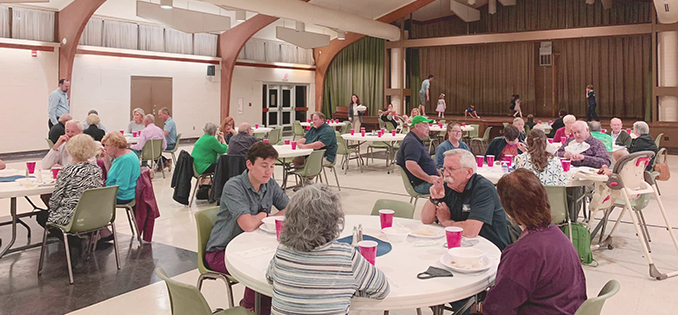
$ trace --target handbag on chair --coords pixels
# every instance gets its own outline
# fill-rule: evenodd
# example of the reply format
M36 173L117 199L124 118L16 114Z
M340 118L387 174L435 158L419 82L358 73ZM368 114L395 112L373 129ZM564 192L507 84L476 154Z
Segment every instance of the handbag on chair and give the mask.
M665 150L663 156L658 156L654 166L654 171L658 172L659 174L655 179L657 180L666 181L670 179L670 172L669 167L667 163L667 154ZM661 163L660 161L661 158Z

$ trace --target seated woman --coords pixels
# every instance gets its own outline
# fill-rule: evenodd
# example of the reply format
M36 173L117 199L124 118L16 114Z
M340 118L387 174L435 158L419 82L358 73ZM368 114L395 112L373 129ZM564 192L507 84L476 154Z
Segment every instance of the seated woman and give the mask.
M547 185L560 186L565 185L568 179L567 173L563 169L559 158L554 156L554 154L547 152L547 148L548 142L544 131L539 129L532 129L527 137L527 144L529 148L527 152L522 153L515 158L515 168L525 168L537 175L543 185Z
M568 138L573 136L572 130L572 126L576 120L576 117L573 115L565 115L562 120L564 124L564 127L557 129L553 138L553 142L561 142L561 138L564 137Z
M411 111L411 115L408 118L406 122L406 126L410 126L413 118L420 115L420 113L419 109L415 108L414 107Z
M522 153L528 151L524 144L519 141L519 131L514 125L507 125L503 131L504 136L500 136L493 139L488 146L485 156L491 155L495 157L495 161L503 161L506 155L511 155L515 157Z
M195 142L191 155L194 159L194 165L195 169L198 174L203 174L207 172L213 172L215 169L218 155L227 153L228 149L228 145L225 142L224 136L220 134L217 136L217 126L213 123L207 123L203 130L205 134Z
M396 111L393 109L393 105L389 104L387 107L382 110L379 110L379 116L381 121L392 124L393 129L395 129L398 125L395 119L397 115ZM387 127L384 128L388 129Z
M221 126L220 127L220 132L224 138L226 144L229 144L231 137L237 134L236 130L235 129L235 123L234 119L230 117L226 117L222 122Z
M126 131L128 134L132 134L134 132L141 132L145 127L145 123L144 125L143 121L145 114L144 110L140 108L135 108L133 111L133 120L131 121L130 122Z
M84 134L88 134L89 135L96 141L102 142L101 141L105 134L106 134L104 130L98 128L98 124L100 123L100 118L95 114L91 114L87 116L86 122L88 126L83 132Z
M574 314L582 303L586 300L586 281L578 255L568 238L556 225L551 224L551 214L547 192L535 174L525 169L519 169L502 177L497 184L497 191L505 211L521 228L523 232L518 240L504 249L499 264L494 287L488 292L483 309L484 315L503 314Z
M103 186L102 172L99 166L90 163L88 160L92 158L97 154L99 147L95 141L88 135L81 134L70 138L66 145L66 149L72 158L72 163L62 168L58 174L55 188L48 202L49 210L45 211L41 211L37 214L36 219L41 226L45 227L47 222L65 226L69 224L71 220L79 200L85 190L95 188L99 188ZM73 252L80 251L80 238L72 235L68 240L73 256L79 256ZM50 229L51 234L57 237L63 241L63 233L58 229Z
M389 294L390 287L385 275L368 261L354 248L349 244L336 242L344 227L344 216L338 195L325 185L310 185L296 192L290 200L286 209L285 229L280 235L280 243L266 273L266 279L273 285L272 314L348 314L351 298L355 296L383 299Z
M129 203L135 198L137 181L140 175L139 159L135 153L127 148L127 142L125 138L122 134L113 132L106 135L103 139L104 150L107 156L113 159L107 175L106 186L119 185L117 196L117 204L125 204Z
M449 150L456 149L463 149L471 151L465 143L461 141L462 133L461 126L456 122L451 122L447 124L447 132L445 136L446 141L442 142L435 150L435 156L436 168L439 169L443 168L444 157L444 153Z

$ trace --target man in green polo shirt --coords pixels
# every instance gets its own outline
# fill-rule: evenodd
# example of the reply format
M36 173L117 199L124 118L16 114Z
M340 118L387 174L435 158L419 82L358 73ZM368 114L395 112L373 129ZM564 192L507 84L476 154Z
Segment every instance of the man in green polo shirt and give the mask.
M297 147L301 149L311 149L315 150L326 149L323 161L323 165L329 166L333 165L336 155L338 146L334 129L325 123L325 115L319 112L317 112L312 114L312 125L303 138L297 141ZM305 162L303 156L301 159L295 158L294 163L297 165L303 165Z
M612 152L613 150L613 140L611 136L607 134L601 132L602 128L601 127L601 123L598 121L592 121L590 122L589 123L589 128L591 136L601 141L605 146L608 152Z

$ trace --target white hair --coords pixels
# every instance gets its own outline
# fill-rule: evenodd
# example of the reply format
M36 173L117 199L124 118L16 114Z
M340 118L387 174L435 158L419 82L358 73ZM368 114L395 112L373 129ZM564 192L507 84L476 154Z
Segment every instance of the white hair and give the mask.
M574 122L576 121L576 117L574 115L569 114L565 116L564 115L563 122L563 123Z
M84 131L84 127L83 124L78 121L74 120L70 120L65 123L65 127L67 127L72 124L74 124L81 132Z
M444 152L445 157L457 155L461 156L460 157L459 162L461 167L466 168L472 168L475 174L477 170L477 165L475 160L475 156L469 151L464 149L453 149Z
M633 123L633 128L637 130L640 134L641 135L645 134L649 134L649 126L646 122L642 121L637 121Z
M513 123L514 124L519 121L523 121L523 118L519 117L515 117L517 118L514 118Z
M154 123L155 121L155 119L154 115L151 114L147 114L144 118L144 120L150 122L150 123Z

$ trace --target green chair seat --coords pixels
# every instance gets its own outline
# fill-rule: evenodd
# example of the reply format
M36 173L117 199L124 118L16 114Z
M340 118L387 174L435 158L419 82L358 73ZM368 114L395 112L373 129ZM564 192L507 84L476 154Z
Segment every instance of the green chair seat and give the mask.
M396 164L396 166L398 169L401 175L402 180L407 193L411 196L410 200L410 204L414 198L414 204L413 204L416 208L416 204L419 198L429 198L430 194L420 194L415 191L412 185L409 180L405 171L401 166Z
M146 141L142 150L140 157L140 161L152 161L152 163L161 163L160 159L163 152L162 147L163 139L151 139ZM164 167L162 170L163 179L165 178ZM155 168L151 166L151 171Z
M601 290L597 296L586 300L580 306L577 310L574 315L597 315L601 314L605 301L613 296L617 294L620 289L620 285L618 281L614 280L609 280Z

